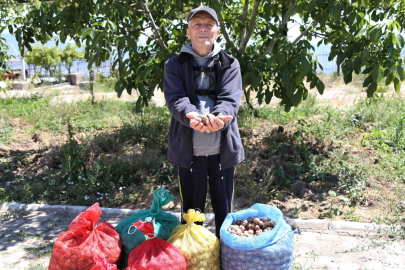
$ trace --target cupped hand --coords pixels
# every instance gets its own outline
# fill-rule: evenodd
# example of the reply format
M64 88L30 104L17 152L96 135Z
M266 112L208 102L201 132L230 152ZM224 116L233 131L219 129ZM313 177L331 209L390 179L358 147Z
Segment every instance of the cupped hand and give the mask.
M207 128L202 122L197 120L199 115L199 113L197 112L191 112L186 114L186 117L190 119L190 123L189 124L191 128L197 131L204 132L205 132Z
M231 116L224 116L223 119L223 121L216 117L207 122L206 126L208 131L206 133L213 132L217 131L223 128L225 123L228 121L233 119L233 117Z

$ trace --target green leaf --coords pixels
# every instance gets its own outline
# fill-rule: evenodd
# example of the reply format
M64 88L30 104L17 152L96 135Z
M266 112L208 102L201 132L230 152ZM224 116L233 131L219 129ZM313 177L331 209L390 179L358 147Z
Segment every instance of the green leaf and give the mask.
M354 32L355 39L356 38L361 37L363 35L367 28L365 27L362 28L357 30Z
M80 34L82 39L85 39L87 36L88 35L94 31L95 29L84 27L86 28L82 28L81 31L81 33Z
M366 91L367 93L367 97L370 98L371 98L376 91L377 90L377 86L378 86L376 82L372 82L369 86Z
M96 60L94 55L89 59L87 69L90 70L91 69L94 62Z
M367 87L373 80L373 79L372 75L370 75L364 80L363 85L363 87Z
M373 81L377 83L379 83L383 77L383 73L384 71L382 66L380 65L376 65L373 69L372 73Z
M255 76L254 76L252 84L252 88L255 89L258 87L261 81L261 76L259 75Z
M306 57L303 57L302 61L301 62L301 71L303 76L307 75L311 68L311 66L309 62Z
M283 77L282 82L284 86L285 87L287 88L290 81L290 75L292 74L288 71L284 73Z
M115 85L115 91L118 95L118 97L121 97L124 87L123 88L122 81L120 80L118 80Z
M394 79L394 87L396 92L398 93L400 91L401 87L401 82L396 76Z
M176 0L176 6L178 10L182 11L183 9L183 1L181 0Z
M337 65L341 65L344 60L345 60L346 56L345 54L340 54L337 59Z
M130 36L127 36L126 39L130 48L131 48L131 51L136 51L137 47L137 44L134 38Z
M353 24L356 17L356 12L351 12L347 20L347 24L350 25L352 25Z
M352 80L352 72L349 72L344 75L344 80L345 84L347 84L351 82Z
M141 112L142 106L141 108L142 96L139 96L137 102L136 101L136 106L135 110L137 113Z
M397 71L400 79L402 82L405 78L405 71L401 65L399 65L397 67Z
M370 67L367 68L362 71L362 74L366 74L370 73L373 69L374 68L370 66Z
M271 56L267 61L267 67L271 67L272 63L278 56L278 54L275 54Z
M370 52L366 49L362 51L361 54L361 61L364 62L368 59L369 53Z
M370 37L372 42L375 43L379 42L380 39L382 35L382 29L383 28L379 27L374 29L370 32Z
M338 3L334 3L330 11L330 16L332 21L335 21L340 17L341 13L341 9L339 4Z
M284 65L286 61L286 54L287 53L283 52L277 57L277 61L279 65Z
M386 78L385 83L386 87L387 86L393 81L394 75L395 74L389 73Z
M310 85L310 89L314 88L317 84L318 78L315 76L314 76L311 81Z
M354 62L354 69L357 75L358 74L359 74L361 70L362 64L362 59L358 57L357 57Z
M317 88L320 95L321 93L321 96L324 92L325 86L323 82L319 79L316 85Z
M299 85L303 83L303 81L304 75L300 74L297 74L295 81L296 85Z
M289 98L292 97L296 89L295 84L292 80L290 80L286 89L287 98L288 96Z
M303 90L302 88L299 88L297 92L292 96L290 101L289 104L291 104L293 106L298 106L302 100Z
M401 33L395 33L395 36L398 42L397 43L398 48L401 50L404 48L405 42L405 41Z
M218 13L221 12L222 6L219 0L212 0L212 5L214 6L212 6L214 10Z
M273 96L273 91L271 91L267 88L266 87L265 94L265 100L266 104L269 104L270 103Z
M139 84L138 85L138 90L141 96L146 96L146 92L143 84L141 83Z

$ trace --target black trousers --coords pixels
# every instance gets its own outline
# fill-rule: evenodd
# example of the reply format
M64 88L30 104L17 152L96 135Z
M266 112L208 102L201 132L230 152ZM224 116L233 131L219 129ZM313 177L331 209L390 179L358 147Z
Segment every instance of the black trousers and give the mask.
M219 155L205 156L193 156L192 168L187 168L179 167L179 173L180 181L179 185L180 191L180 196L182 208L182 215L190 209L200 210L203 214L205 211L205 206L208 183L212 205L215 216L216 235L219 239L220 228L227 214L233 211L234 187L234 183L235 167L220 170L220 155ZM196 223L202 225L201 221ZM182 218L182 223L185 223Z

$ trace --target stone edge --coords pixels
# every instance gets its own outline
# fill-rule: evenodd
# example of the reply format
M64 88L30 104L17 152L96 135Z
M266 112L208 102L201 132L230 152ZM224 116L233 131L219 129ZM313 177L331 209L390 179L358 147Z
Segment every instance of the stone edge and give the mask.
M323 231L346 232L350 234L369 235L388 235L396 231L402 230L400 226L379 225L375 223L365 223L342 221L335 221L315 219L306 219L292 218L284 217L285 221L294 229L298 229L302 231ZM0 210L5 211L21 209L28 211L36 211L51 212L71 210L78 212L83 212L89 207L85 206L52 205L40 204L4 203L0 205ZM108 208L101 207L100 209L104 215L114 215L118 216L123 215L128 216L136 213L141 210L126 209ZM215 214L211 213L205 213L206 219L214 219ZM166 211L169 213L174 215L180 219L180 212L174 212Z

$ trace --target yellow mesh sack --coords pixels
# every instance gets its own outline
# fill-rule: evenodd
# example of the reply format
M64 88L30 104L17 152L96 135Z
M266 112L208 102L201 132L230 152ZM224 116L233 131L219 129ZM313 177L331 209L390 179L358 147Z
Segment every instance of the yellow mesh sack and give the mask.
M220 243L216 236L204 227L195 224L194 222L203 221L205 220L205 215L190 208L187 213L183 215L183 219L188 223L186 224L176 226L171 233L167 241L180 249L186 260L187 270L206 270L210 269L217 270L221 270L220 259Z

